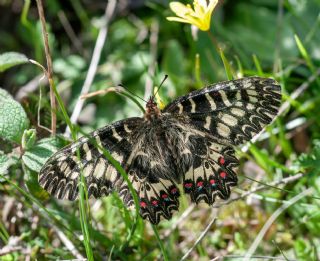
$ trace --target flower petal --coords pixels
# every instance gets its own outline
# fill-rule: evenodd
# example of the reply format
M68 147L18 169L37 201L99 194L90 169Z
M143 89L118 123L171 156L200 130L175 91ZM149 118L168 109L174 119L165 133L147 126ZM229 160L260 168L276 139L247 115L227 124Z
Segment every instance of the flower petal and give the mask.
M208 13L210 13L210 16L212 12L218 3L218 0L210 0L209 3L207 10Z
M185 17L186 14L194 13L194 12L190 6L187 6L179 2L170 2L169 7L170 5L170 8L176 15L181 17Z
M167 20L172 21L180 22L185 23L191 23L189 20L177 17L166 17Z
M197 0L193 1L196 2L197 1L199 6L204 7L202 8L207 9L208 5L207 7L207 0Z
M218 0L193 0L193 9L189 4L185 5L179 2L172 2L169 4L171 9L178 17L166 17L170 21L174 21L191 24L197 27L202 31L206 31L210 29L210 25L212 13L218 2Z
M205 13L207 6L206 0L194 0L194 4L193 2L195 12L196 14L199 18L200 19L202 19L202 17Z
M167 20L172 21L174 21L184 23L192 24L200 28L201 26L202 28L201 22L200 22L197 20L193 18L183 19L185 18L173 17L167 17Z

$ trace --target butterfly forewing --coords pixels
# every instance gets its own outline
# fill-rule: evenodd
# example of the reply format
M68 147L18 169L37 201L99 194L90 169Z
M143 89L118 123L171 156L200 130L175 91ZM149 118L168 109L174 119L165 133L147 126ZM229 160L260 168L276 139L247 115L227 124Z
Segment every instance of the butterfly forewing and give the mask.
M85 137L82 138L59 151L50 158L43 167L39 175L39 183L50 193L60 199L64 199L75 200L78 196L78 185L81 172L85 178L88 189L88 195L97 198L109 194L115 188L120 186L122 182L121 176L116 170L114 166L104 157L103 149L108 150L114 158L123 166L132 151L132 145L128 140L128 135L138 127L143 119L139 118L130 118L115 123L97 130Z
M183 114L187 114L192 119L192 123L201 127L219 139L224 139L233 145L238 145L250 140L264 128L277 115L281 100L281 89L278 83L271 79L256 77L250 77L232 81L222 82L205 88L201 90L192 92L188 95L179 98L168 105L164 110L164 112Z
M250 140L275 118L280 105L281 93L280 87L274 80L257 77L253 77L219 83L191 93L177 99L165 107L163 111L152 107L152 97L147 105L147 111L144 118L130 118L100 129L94 132L61 150L51 157L41 170L39 177L40 184L52 194L59 198L75 199L78 194L78 186L81 170L86 180L89 195L96 197L107 195L114 190L118 192L120 197L128 207L134 207L133 198L126 182L104 155L102 149L108 150L113 157L118 161L127 173L130 181L139 199L140 215L156 225L161 218L170 219L174 211L178 210L180 191L177 185L182 184L183 191L190 196L191 200L197 203L203 201L211 205L215 202L216 198L227 199L230 195L230 188L237 184L236 170L239 164L234 152L233 145L238 145Z

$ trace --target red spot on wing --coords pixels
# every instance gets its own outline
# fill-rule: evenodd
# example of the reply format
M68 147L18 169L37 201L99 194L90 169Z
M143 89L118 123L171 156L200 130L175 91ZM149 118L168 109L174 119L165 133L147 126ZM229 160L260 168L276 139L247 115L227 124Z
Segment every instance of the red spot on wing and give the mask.
M224 165L225 161L224 157L220 157L219 162L221 165Z
M204 186L203 185L203 181L199 181L198 183L197 181L197 186L200 187Z
M185 183L184 186L186 188L190 188L194 185L191 183Z
M158 201L157 200L153 200L152 203L152 205L157 206L158 205Z
M210 182L211 185L215 185L215 183L216 183L214 179L211 179Z
M164 199L168 198L168 195L167 194L163 194L161 197Z
M146 202L142 201L140 203L140 207L145 208L147 206Z
M225 172L220 172L220 176L221 178L225 178L227 175L227 173Z
M177 192L177 188L172 188L171 191L172 194L175 194Z

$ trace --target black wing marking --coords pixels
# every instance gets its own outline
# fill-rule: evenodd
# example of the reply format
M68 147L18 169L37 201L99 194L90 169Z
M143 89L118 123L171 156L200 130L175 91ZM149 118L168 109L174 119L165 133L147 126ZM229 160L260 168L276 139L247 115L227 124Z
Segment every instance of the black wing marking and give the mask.
M160 178L156 180L150 181L148 175L145 176L145 178L138 178L142 176L141 173L137 173L138 169L134 170L131 170L128 172L129 176L128 176L137 194L139 199L140 209L140 214L142 218L147 219L154 224L158 224L162 217L166 219L171 219L173 212L178 210L179 206L179 198L180 194L179 190L173 181L166 179ZM134 204L132 196L125 181L119 189L119 194L122 199L127 206L132 209L134 208Z
M210 205L212 205L215 201L216 196L218 196L222 199L227 199L230 195L230 186L237 186L237 177L235 172L239 164L237 158L235 157L233 148L220 143L218 140L206 138L202 136L190 136L190 142L196 145L195 148L192 152L194 159L193 164L188 171L184 174L183 181L184 192L190 195L192 201L198 203L203 201Z
M165 107L163 111L178 114L186 114L191 120L191 124L201 128L219 139L224 139L231 145L238 145L250 140L263 129L266 125L270 123L277 114L281 100L281 87L277 82L271 79L256 77L250 77L237 80L224 82L209 86L201 90L192 92L190 94L177 99Z
M132 145L128 140L131 132L134 131L143 120L142 118L129 118L104 127L93 132L88 137L83 137L54 154L45 164L41 170L39 176L39 184L51 194L60 199L64 199L75 200L78 196L78 186L81 169L85 178L88 190L88 195L97 198L108 194L114 189L120 186L123 180L112 164L107 160L99 146L104 148L109 151L114 158L123 166L131 152ZM79 151L79 160L76 152Z

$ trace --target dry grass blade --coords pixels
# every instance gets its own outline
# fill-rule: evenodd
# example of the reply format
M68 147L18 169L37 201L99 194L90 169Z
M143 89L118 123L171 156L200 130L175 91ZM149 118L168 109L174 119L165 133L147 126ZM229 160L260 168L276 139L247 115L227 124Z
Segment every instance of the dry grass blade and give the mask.
M249 249L244 258L245 261L248 261L254 253L259 245L264 236L270 227L279 216L288 208L292 205L294 204L304 197L310 194L313 190L313 188L310 188L300 193L291 199L287 202L283 203L283 205L276 210L269 218L262 228L252 244Z
M87 94L89 91L95 76L100 59L103 48L107 38L108 29L109 23L114 13L116 6L117 0L109 0L105 10L105 14L103 18L105 22L103 26L100 28L99 32L94 49L88 72L81 90L81 95ZM78 99L70 119L71 119L71 123L76 123L82 109L84 103L84 99ZM70 134L70 130L68 127L64 133L69 136Z
M195 248L201 241L206 235L211 227L214 223L216 221L216 217L214 217L210 222L205 229L198 238L195 242L194 244L185 254L180 260L181 261L186 260L191 253Z

